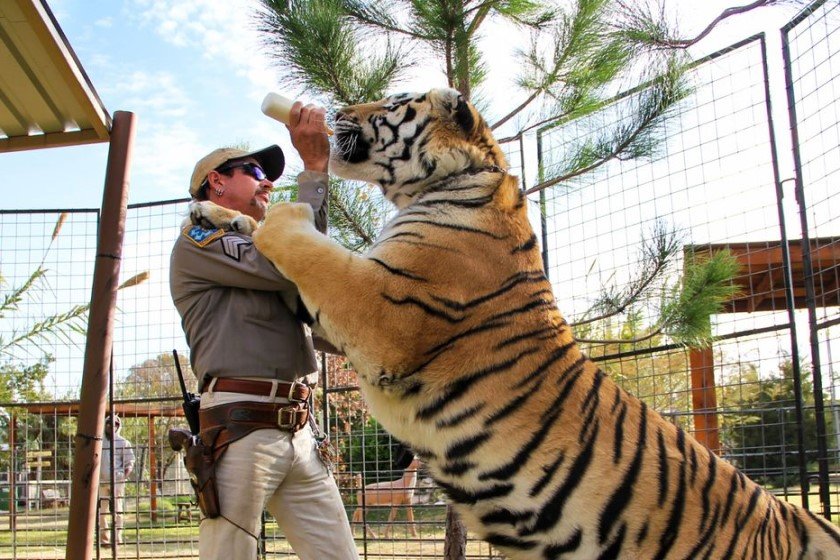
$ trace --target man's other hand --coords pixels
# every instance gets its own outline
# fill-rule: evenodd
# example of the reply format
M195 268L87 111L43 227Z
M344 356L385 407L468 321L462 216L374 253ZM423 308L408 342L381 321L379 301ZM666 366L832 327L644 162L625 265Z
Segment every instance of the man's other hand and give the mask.
M305 170L317 171L326 173L328 169L330 147L326 132L325 119L325 109L312 104L304 105L296 100L290 111L290 123L287 127L290 133L291 141L303 161Z

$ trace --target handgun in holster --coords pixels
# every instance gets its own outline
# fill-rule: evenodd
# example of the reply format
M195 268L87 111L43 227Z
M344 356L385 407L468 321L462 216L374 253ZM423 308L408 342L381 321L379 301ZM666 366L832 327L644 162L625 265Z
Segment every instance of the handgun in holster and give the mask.
M221 428L214 428L201 434L199 420L200 398L192 393L187 392L181 369L177 351L173 349L174 361L179 379L184 400L182 407L191 430L178 428L170 429L168 436L170 446L177 452L184 451L184 464L189 475L190 483L195 492L198 505L203 515L208 518L217 518L220 514L220 506L216 482L215 456L213 447Z
M195 435L184 429L170 429L169 434L169 442L174 451L184 450L184 464L189 474L190 483L194 490L199 508L204 516L211 519L219 516L221 512L216 482L216 461L214 451L214 442L223 428L215 427L199 435Z

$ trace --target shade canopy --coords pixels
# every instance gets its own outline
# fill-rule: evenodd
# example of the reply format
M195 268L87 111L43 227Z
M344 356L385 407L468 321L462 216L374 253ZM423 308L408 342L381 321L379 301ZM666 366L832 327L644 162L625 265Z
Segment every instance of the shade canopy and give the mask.
M82 144L108 141L111 127L111 118L49 8L44 0L1 0L0 5L0 152Z

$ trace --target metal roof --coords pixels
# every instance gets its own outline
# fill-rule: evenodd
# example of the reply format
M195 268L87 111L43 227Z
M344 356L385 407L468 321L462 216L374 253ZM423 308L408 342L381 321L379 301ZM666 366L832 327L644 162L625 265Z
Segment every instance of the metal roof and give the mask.
M108 141L111 127L111 119L45 0L1 0L0 5L0 152L91 143Z

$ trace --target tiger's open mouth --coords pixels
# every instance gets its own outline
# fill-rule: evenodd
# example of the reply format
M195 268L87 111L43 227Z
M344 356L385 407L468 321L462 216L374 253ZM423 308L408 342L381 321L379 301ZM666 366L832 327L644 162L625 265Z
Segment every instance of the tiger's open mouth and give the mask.
M363 137L361 126L356 123L346 119L337 119L335 125L335 144L339 158L349 163L360 163L368 160L371 146L369 142Z

